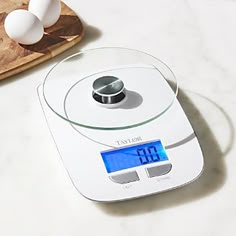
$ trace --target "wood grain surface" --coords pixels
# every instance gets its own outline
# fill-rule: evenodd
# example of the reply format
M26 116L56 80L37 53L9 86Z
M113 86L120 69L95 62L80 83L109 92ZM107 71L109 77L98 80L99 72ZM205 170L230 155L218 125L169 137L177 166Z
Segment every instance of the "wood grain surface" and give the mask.
M16 9L28 9L28 0L0 0L0 80L21 72L47 60L70 48L81 40L84 34L84 29L82 24L78 16L67 6L62 2L62 9L60 17L56 24L46 29L43 38L37 43L33 45L22 45L10 39L6 34L4 28L4 21L8 13Z

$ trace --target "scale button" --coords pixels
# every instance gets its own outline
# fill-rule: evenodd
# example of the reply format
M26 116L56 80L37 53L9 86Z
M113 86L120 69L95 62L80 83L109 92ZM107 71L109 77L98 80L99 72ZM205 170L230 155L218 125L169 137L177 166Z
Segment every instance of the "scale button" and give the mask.
M121 174L109 176L112 181L117 183L124 184L136 181L139 181L140 180L138 175L136 171L131 171L133 172L129 172Z
M147 173L149 178L155 177L158 176L164 175L168 173L169 173L172 168L172 164L166 164L164 165L156 166L148 168L146 168Z

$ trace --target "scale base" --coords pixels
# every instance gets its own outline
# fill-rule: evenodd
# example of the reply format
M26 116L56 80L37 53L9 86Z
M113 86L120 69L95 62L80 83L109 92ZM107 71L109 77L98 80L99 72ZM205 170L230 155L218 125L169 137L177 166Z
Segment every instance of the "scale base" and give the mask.
M177 99L165 114L157 119L144 125L129 129L104 131L105 130L95 130L74 126L70 123L58 117L46 104L43 95L42 86L39 86L38 91L39 98L50 130L66 169L73 184L80 193L85 197L91 200L107 202L126 200L154 194L173 189L183 186L197 179L201 175L204 163L202 153L196 136L186 116ZM143 166L108 174L101 157L101 152L110 149L132 145L158 139L160 139L165 147L169 159L166 163L151 164ZM135 181L121 183L125 175L128 175L130 179ZM156 171L155 166L159 166L162 171L162 175L155 175ZM149 169L149 174L146 170Z

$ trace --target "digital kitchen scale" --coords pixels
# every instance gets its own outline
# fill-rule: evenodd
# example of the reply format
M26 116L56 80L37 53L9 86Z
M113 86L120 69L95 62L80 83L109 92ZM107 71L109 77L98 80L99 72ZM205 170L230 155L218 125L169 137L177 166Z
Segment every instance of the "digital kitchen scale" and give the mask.
M151 55L135 50L120 48L100 48L77 53L65 59L53 67L46 77L45 81L38 89L39 98L50 130L66 169L76 189L85 197L92 200L108 202L136 198L177 188L191 182L199 177L203 169L203 156L196 136L183 110L176 97L178 89L177 83L174 75L167 65Z

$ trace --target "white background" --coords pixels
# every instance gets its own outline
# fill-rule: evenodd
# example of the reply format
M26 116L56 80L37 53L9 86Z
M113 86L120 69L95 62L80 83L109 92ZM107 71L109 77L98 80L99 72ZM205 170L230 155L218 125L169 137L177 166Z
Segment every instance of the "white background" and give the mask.
M235 235L236 209L236 160L235 137L236 103L236 73L235 69L236 57L236 1L231 0L148 0L144 1L138 0L121 1L109 0L90 1L86 0L67 0L66 2L85 22L87 31L84 40L72 49L52 60L11 78L0 82L0 235L9 236L63 236L94 235L112 236L145 235L197 235L217 236L222 235ZM120 203L104 204L91 202L80 196L71 183L60 159L45 122L37 97L36 88L43 80L48 70L59 60L76 51L100 46L120 46L142 50L163 60L173 69L185 94L181 93L179 98L199 138L205 158L205 172L199 180L183 188L149 197Z

